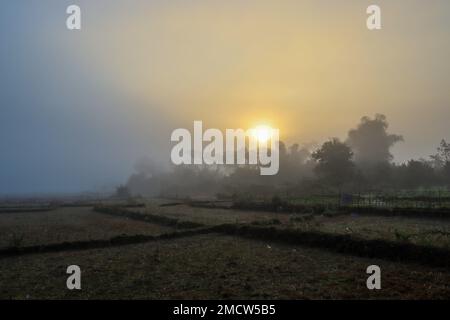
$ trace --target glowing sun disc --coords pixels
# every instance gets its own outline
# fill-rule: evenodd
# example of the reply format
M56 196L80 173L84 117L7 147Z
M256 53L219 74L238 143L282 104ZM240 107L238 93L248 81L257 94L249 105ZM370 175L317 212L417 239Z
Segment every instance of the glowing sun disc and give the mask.
M253 129L253 133L255 137L259 142L264 143L268 141L272 136L272 128L268 126L262 125L260 126L258 126Z

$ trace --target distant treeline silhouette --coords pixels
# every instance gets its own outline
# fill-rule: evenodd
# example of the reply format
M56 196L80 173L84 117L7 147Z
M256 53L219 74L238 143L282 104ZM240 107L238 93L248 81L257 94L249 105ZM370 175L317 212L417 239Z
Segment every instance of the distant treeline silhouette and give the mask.
M402 136L388 133L388 121L384 115L377 114L373 118L363 117L357 127L349 131L346 141L341 141L337 138L333 138L316 148L294 144L288 147L280 141L280 170L276 176L260 176L258 166L243 165L237 166L222 165L208 166L191 165L174 166L169 170L161 170L150 161L142 162L136 166L136 173L130 176L126 184L119 189L120 195L163 196L167 197L212 196L217 195L226 197L231 195L248 194L270 197L277 194L300 195L333 193L342 192L365 192L371 190L393 190L450 186L450 144L443 139L438 146L435 154L423 159L412 159L405 163L395 164L390 149L398 142L403 140Z

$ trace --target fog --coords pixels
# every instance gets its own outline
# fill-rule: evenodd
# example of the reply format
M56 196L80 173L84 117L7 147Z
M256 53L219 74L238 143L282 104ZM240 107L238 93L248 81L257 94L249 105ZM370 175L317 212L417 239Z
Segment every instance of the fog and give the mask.
M83 28L79 33L65 30L65 9L72 1L8 1L2 1L0 13L0 194L49 193L73 193L85 191L110 191L133 175L170 173L170 134L175 128L190 127L194 120L203 120L208 128L249 128L263 121L280 130L288 156L277 179L283 180L283 168L296 184L301 178L315 175L310 155L330 138L336 137L353 148L356 165L379 158L385 162L405 163L411 159L430 158L442 139L450 139L448 125L450 100L448 95L450 46L449 5L448 1L434 1L425 14L423 1L378 1L383 10L384 28L378 33L368 33L365 27L365 2L357 1L287 1L282 4L272 1L220 2L216 1L191 3L154 1L78 1L83 13ZM389 121L389 133L383 150L372 147L381 141L356 141L348 131L356 128L362 116L372 117L383 113ZM292 161L303 164L293 176L287 168ZM360 143L373 153L363 152L367 159L362 158ZM213 192L224 191L218 186Z
M443 139L436 147L434 153L426 158L412 159L402 164L394 163L391 151L394 145L403 141L403 137L388 131L389 124L385 115L377 114L372 117L364 116L356 126L348 131L347 141L342 141L338 138L331 138L318 146L293 144L288 146L281 140L279 148L279 171L276 175L268 176L261 175L257 165L233 165L182 165L163 168L149 158L141 159L135 167L135 173L130 176L125 186L129 195L151 197L184 198L191 197L220 198L261 197L265 198L279 195L288 196L301 196L315 194L357 193L377 191L384 192L425 188L448 188L450 184L450 144Z

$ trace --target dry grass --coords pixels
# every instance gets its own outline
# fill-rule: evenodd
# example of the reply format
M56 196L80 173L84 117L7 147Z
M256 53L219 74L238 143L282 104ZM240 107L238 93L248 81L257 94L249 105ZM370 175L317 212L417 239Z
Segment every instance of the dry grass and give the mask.
M391 241L406 242L421 245L440 247L450 249L450 220L396 217L370 216L352 214L335 216L314 215L310 220L311 215L292 214L272 212L251 211L193 207L184 204L173 206L160 206L165 203L160 199L148 202L146 208L132 208L128 210L165 216L187 221L191 221L208 225L216 225L228 223L256 223L260 224L269 223L275 220L280 223L280 228L292 228L305 231L318 231L335 234L347 234L364 239L377 239Z
M18 247L32 245L39 245L50 244L68 241L80 241L106 239L120 235L135 235L139 234L150 235L159 235L173 230L171 228L135 221L130 219L113 217L94 212L89 208L62 208L49 212L36 212L26 213L0 214L0 247Z
M190 221L207 225L215 225L229 223L250 223L256 221L262 222L277 219L286 222L290 219L290 214L281 213L253 211L234 210L224 209L217 209L194 207L185 204L173 206L160 206L160 203L149 202L145 208L130 208L131 211L161 215L178 219L181 221Z
M330 217L320 216L308 221L296 222L291 220L291 223L284 225L284 227L310 231L319 231L336 234L346 234L364 239L379 239L391 241L406 242L416 244L446 248L450 249L450 221L446 220L432 219L409 218L393 217L372 217L356 215L340 215L342 216Z
M450 270L335 253L327 250L307 248L296 245L217 234L207 234L175 239L160 240L147 243L78 251L33 254L0 259L0 299L47 299L75 298L90 299L247 299L437 299L450 299ZM435 235L434 231L449 232L450 222L426 219L374 217L346 215L332 217L189 207L183 204L179 205L160 206L171 201L150 201L145 208L131 208L123 210L138 211L212 226L228 223L257 223L261 225L277 221L272 227L326 232L332 234L349 234L359 238L409 242L444 247L448 246L448 238L422 238L413 235L427 234ZM93 212L90 208L77 208L73 207L47 212L0 214L0 247L50 244L64 242L108 239L120 235L158 235L174 231L174 229L145 222ZM76 292L67 290L65 284L67 277L65 270L71 263L82 267L82 291ZM366 287L366 267L372 264L378 264L382 270L382 291L369 291Z
M446 270L433 269L412 265L406 265L373 259L358 258L295 246L287 246L220 235L212 234L194 237L113 248L83 251L34 255L0 260L0 298L36 299L47 298L91 298L107 299L111 298L156 299L305 299L376 299L380 298L417 299L435 299L450 298L450 273ZM76 292L65 289L66 269L69 264L78 264L82 269L82 291ZM382 270L382 291L370 291L365 287L367 265L378 264Z

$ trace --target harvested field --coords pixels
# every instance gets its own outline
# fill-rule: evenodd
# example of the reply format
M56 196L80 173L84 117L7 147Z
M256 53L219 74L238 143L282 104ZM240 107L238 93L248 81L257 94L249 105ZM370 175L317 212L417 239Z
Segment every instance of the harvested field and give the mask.
M148 201L146 206L134 205L98 206L96 210L86 207L62 207L50 212L13 213L0 215L0 239L2 255L0 261L0 298L27 299L95 299L246 299L445 299L450 297L450 274L448 267L450 256L445 239L429 238L429 242L421 242L413 235L448 231L448 223L438 219L422 219L343 214L292 214L273 212L247 211L219 208L191 207L178 201ZM82 290L78 292L70 291L65 287L67 265L78 264L82 270ZM372 292L366 288L366 268L374 263L382 268L382 290Z
M174 218L183 221L189 221L207 225L215 225L229 223L251 223L256 221L263 222L269 222L275 219L284 222L288 222L291 215L284 213L238 210L222 209L224 208L212 208L194 207L184 204L173 206L167 206L150 203L144 208L128 208L127 210L144 214L160 215L162 216Z
M2 214L0 216L0 248L51 244L63 242L108 239L115 236L124 235L152 235L154 236L173 231L173 229L168 227L136 221L131 219L113 217L95 212L90 208L69 207L71 208L62 208L48 212L37 212Z
M143 298L156 299L230 299L234 298L263 299L324 299L375 299L379 298L420 299L438 299L449 298L450 273L446 270L407 265L374 259L360 258L332 253L320 250L251 240L215 234L210 234L120 247L74 252L50 253L20 257L0 259L0 298L34 299L39 298L69 298L109 299L126 298L139 299ZM366 277L365 268L372 264L379 264L383 271L383 289L379 291L368 291L365 285ZM65 290L66 269L69 264L77 264L82 268L83 286L79 292Z
M291 219L291 223L284 226L285 227L292 228L303 231L317 231L334 234L343 234L370 240L378 239L390 241L408 243L445 248L450 250L450 221L446 220L436 219L405 218L399 217L380 217L351 214L349 215L340 215L332 217L321 216L317 216L312 219L305 221L301 219Z

